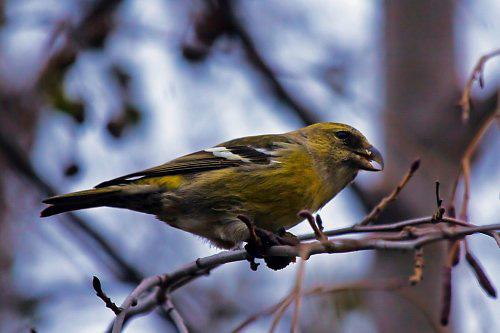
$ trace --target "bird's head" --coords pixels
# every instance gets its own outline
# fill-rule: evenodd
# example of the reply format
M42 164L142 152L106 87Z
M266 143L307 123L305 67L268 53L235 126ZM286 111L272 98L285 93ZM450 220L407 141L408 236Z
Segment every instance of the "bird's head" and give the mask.
M368 141L363 134L351 126L339 123L325 122L315 124L304 128L300 130L301 134L307 137L308 145L314 153L320 156L321 160L326 161L329 165L334 166L344 165L354 170L381 171L385 167L381 153L372 145Z

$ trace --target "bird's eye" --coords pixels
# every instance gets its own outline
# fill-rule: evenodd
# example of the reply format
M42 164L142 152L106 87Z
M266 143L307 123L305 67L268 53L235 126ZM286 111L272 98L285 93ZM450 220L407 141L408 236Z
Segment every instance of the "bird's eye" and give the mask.
M335 132L334 136L335 135L338 139L345 140L350 136L349 132L343 131L338 131L339 132Z
M351 133L347 131L339 131L334 134L338 139L342 140L345 145L351 147L355 147L359 145L359 140L356 136Z

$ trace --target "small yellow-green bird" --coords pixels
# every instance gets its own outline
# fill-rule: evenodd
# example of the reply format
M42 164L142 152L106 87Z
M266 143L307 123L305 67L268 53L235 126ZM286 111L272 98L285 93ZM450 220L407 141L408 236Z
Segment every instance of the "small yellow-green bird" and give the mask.
M359 170L378 171L383 170L383 160L379 151L371 145L359 131L345 124L326 122L311 125L289 133L253 136L236 139L178 158L159 166L103 182L92 189L49 198L42 202L50 205L41 212L42 218L64 212L101 206L125 208L154 215L171 226L205 238L217 247L229 249L249 240L249 229L237 216L242 215L252 220L258 228L273 232L293 227L302 220L297 214L302 210L317 211L354 179Z

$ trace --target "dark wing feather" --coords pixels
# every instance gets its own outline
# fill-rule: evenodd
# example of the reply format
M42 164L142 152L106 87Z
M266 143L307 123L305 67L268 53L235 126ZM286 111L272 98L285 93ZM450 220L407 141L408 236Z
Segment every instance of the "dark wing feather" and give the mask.
M176 175L194 173L241 165L234 161L226 160L222 158L214 158L213 154L208 152L200 151L166 163L152 168L129 174L107 181L101 183L94 187L99 188L114 185L122 185L130 183L138 179L171 175Z
M232 154L232 158L221 156L220 152L204 151L199 151L176 159L156 167L133 173L98 184L95 188L99 188L114 185L122 185L130 183L140 179L171 175L190 174L238 166L257 164L263 165L270 164L275 156L273 151L283 147L275 146L275 141L279 142L290 143L287 137L279 135L268 135L257 137L250 137L233 140L219 145L211 149L225 148L225 153ZM234 159L234 157L241 157L241 159Z

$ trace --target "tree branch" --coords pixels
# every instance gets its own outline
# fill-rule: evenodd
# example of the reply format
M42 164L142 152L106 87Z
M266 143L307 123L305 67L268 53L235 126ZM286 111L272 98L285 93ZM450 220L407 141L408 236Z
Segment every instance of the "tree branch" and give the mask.
M372 222L378 218L380 214L386 207L390 203L396 200L397 197L401 191L406 185L413 175L418 169L420 165L420 159L416 159L411 165L410 169L397 186L389 195L383 198L359 224L360 225L366 225Z
M351 234L361 232L381 233L379 237L366 237L358 239L346 238L337 238L326 241L317 241L302 243L297 246L273 246L265 253L268 256L304 257L305 252L307 256L325 253L340 253L370 250L410 251L420 248L425 245L439 241L459 239L472 234L500 230L500 224L494 224L482 226L474 226L465 222L451 219L434 222L433 216L423 218L399 222L387 225L373 226L357 226L358 230L353 229L350 233L344 229L333 230L325 233L327 235ZM237 250L233 251L224 251L214 255L199 259L171 273L158 276L154 276L144 279L129 295L121 305L123 311L116 317L113 327L113 333L121 332L126 318L130 318L138 313L137 308L146 311L153 309L157 303L157 293L162 292L169 294L200 276L205 275L212 270L226 263L248 260L248 253L244 250ZM294 294L280 306L282 312L292 303L296 295ZM392 231L395 237L385 238L387 231ZM413 226L411 232L408 231L408 226Z
M473 85L476 80L478 81L480 87L483 88L484 86L484 67L487 61L496 56L500 56L500 48L482 56L475 65L473 70L468 80L467 81L460 100L459 105L462 109L462 121L467 122L470 116L470 111L472 108L472 102L471 98Z
M104 265L109 267L122 281L136 283L143 279L143 275L136 269L127 263L118 251L111 247L109 243L102 236L80 217L73 213L67 213L65 216L71 223L63 225L70 230L76 230L80 235L73 233L77 238L83 235L92 242L92 246L88 244L83 246L86 250L93 249L97 246L101 250L94 250L95 257L101 261ZM5 161L11 165L12 169L22 176L37 188L42 194L49 196L57 195L55 189L40 177L26 157L21 153L21 149L12 142L0 131L0 152L6 157Z
M500 106L498 106L484 122L472 139L466 148L460 163L459 171L453 184L449 200L450 204L450 209L454 214L455 210L454 204L456 196L456 193L461 176L463 175L465 186L463 196L462 205L459 217L464 220L467 220L467 216L468 204L470 196L470 166L471 160L484 135L493 124L495 120L500 118Z

